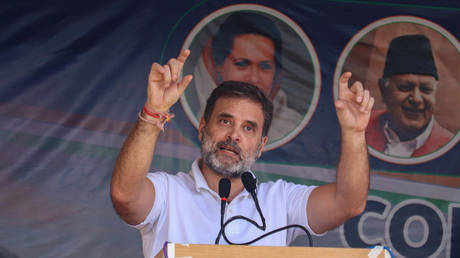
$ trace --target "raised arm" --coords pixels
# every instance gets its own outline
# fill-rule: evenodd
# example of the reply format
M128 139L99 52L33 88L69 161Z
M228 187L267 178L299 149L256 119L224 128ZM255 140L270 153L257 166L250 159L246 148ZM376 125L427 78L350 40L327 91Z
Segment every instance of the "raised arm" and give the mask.
M155 190L152 183L146 177L152 161L157 140L161 130L161 119L152 117L142 111L139 115L143 117L138 120L134 128L125 141L117 160L114 170L111 183L111 196L115 209L123 220L130 224L137 224L141 222L145 219L152 207L155 199ZM192 75L187 75L180 81L180 74L186 60L190 53L190 50L185 50L176 58L170 59L166 65L161 65L155 62L151 68L148 80L147 97L145 108L151 113L167 113L172 105L176 103L192 79Z
M347 220L362 213L366 204L369 185L369 165L366 141L365 140L365 132L374 102L374 98L370 96L369 90L364 90L361 82L355 82L349 89L348 82L351 77L351 73L345 72L339 80L339 94L338 98L335 102L336 111L341 128L341 153L339 163L337 167L336 183L329 184L318 187L312 192L309 200L307 209L310 228L311 227L315 233L322 233L332 229L342 224Z

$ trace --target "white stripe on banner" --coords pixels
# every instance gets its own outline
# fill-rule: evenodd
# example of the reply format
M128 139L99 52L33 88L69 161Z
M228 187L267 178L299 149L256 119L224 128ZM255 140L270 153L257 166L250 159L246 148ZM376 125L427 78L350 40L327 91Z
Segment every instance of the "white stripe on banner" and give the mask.
M109 147L113 147L120 148L125 138L125 136L97 132L85 129L67 127L54 124L14 118L1 117L2 123L1 129L27 133L49 137L53 137ZM370 189L415 196L457 202L460 200L460 189L451 187L430 184L400 179L377 175L372 175L370 182ZM273 174L315 180L329 183L335 181L335 169L292 165L265 163L259 162L255 165L254 170ZM186 160L191 161L199 157L200 153L199 147L181 145L172 143L158 142L156 150L156 153L162 156Z

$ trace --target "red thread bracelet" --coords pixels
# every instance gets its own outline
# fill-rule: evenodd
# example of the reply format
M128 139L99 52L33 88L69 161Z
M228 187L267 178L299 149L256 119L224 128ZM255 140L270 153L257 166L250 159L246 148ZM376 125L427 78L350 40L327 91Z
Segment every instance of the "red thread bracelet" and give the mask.
M159 112L155 112L149 111L144 105L143 109L143 113L149 117L155 118L156 119L152 120L142 117L141 113L140 111L138 115L140 119L146 122L154 125L158 127L163 131L164 131L164 127L165 123L170 121L174 116L174 114L171 114L167 112L157 113Z
M144 113L149 116L151 117L160 119L161 122L169 122L174 115L167 112L163 112L161 113L157 112L153 112L149 111L144 105L143 109Z

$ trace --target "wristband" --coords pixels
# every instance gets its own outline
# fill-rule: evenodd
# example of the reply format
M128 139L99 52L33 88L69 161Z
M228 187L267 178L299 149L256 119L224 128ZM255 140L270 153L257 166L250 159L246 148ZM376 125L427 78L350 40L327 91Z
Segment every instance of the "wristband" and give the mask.
M144 105L143 112L143 113L149 117L153 118L155 119L149 119L142 116L142 112L138 112L138 117L143 121L156 126L157 127L161 129L161 131L164 131L164 127L165 123L170 121L174 116L174 114L171 114L167 112L157 113L159 112L155 112L149 111Z
M174 114L171 114L167 112L153 112L149 110L144 106L143 108L143 112L147 115L154 118L160 119L161 123L169 122L174 116Z

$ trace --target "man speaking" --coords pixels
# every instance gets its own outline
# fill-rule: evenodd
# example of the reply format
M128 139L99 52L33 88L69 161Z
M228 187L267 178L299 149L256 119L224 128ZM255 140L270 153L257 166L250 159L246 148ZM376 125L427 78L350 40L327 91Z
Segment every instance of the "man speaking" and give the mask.
M160 251L165 241L195 244L213 244L221 228L220 216L221 200L219 193L219 181L226 177L231 184L224 216L228 218L239 214L256 221L260 220L254 201L244 188L241 178L242 173L247 171L261 155L266 143L273 112L272 104L257 87L243 82L224 82L211 93L199 126L199 138L201 142L201 157L193 163L189 173L180 172L174 175L163 172L148 173L153 158L158 137L171 115L167 112L179 99L192 78L190 74L180 79L181 70L190 52L185 49L179 56L168 61L167 65L153 64L149 75L146 101L135 127L127 138L120 152L114 171L111 184L111 196L115 209L124 221L140 230L142 236L144 257L153 257ZM349 88L347 83L352 74L346 72L339 80L339 98L335 103L338 119L341 126L341 154L337 170L336 182L318 187L293 184L282 180L258 184L256 194L266 221L266 232L291 224L301 224L314 234L321 234L336 227L352 217L360 214L365 208L369 183L369 167L365 134L374 100L358 81ZM245 221L233 221L226 230L227 237L236 242L246 242L264 233ZM255 243L259 245L287 245L301 233L298 229L273 234Z

